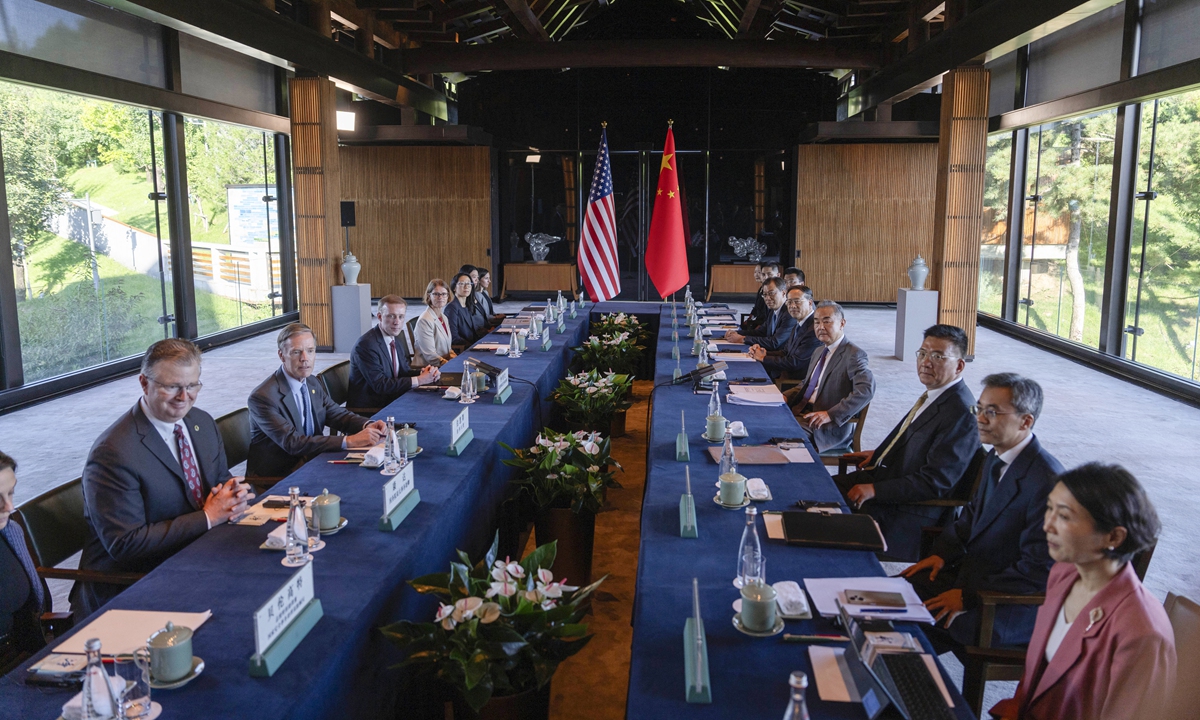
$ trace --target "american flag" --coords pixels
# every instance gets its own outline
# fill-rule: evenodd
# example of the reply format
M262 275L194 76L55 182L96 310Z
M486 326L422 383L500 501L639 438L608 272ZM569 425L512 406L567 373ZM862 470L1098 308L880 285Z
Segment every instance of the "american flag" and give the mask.
M617 254L616 227L611 168L605 129L602 134L580 240L579 265L584 285L594 302L609 300L620 293L620 271Z

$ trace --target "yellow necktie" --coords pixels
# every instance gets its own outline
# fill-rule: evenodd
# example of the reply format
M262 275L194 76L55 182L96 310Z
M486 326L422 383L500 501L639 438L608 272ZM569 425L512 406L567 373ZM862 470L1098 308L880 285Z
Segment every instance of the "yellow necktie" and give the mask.
M927 391L920 396L904 420L902 424L890 443L884 448L882 452L876 455L869 466L865 470L872 470L879 466L879 465L907 429L917 414L920 409L928 399Z

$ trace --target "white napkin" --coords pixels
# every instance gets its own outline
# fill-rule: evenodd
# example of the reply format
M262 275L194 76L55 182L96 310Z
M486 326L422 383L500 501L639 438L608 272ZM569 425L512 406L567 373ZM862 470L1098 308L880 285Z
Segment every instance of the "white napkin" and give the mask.
M278 527L270 532L265 541L266 546L273 549L285 549L286 545L286 540L287 522L279 523Z
M731 435L735 437L746 437L748 434L743 421L734 421L730 423Z
M80 720L83 714L82 703L82 691L67 701L62 708L62 716L64 720ZM112 676L102 671L109 683L113 696L118 702L126 684L124 679ZM111 716L115 718L119 715L120 708L110 708ZM97 698L92 701L96 703Z
M749 478L746 482L746 490L752 500L766 500L770 498L770 492L768 487L761 478Z
M362 465L370 468L379 467L383 464L384 454L384 445L382 442L373 447L365 453Z

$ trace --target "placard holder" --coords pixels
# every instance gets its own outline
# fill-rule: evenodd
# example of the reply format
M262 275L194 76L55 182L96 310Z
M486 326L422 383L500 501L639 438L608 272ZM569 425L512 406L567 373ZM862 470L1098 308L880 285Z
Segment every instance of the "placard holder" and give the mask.
M380 518L378 528L380 531L391 532L398 528L402 522L420 502L420 496L419 489L413 488L401 503L389 514Z
M556 326L556 333L561 334L565 332L565 322L560 315L560 317Z
M496 394L493 400L493 404L504 404L511 395L512 393L512 385L506 387L501 391Z
M547 330L544 333L544 339L540 349L543 351L549 351L552 346L552 341Z
M677 435L676 444L676 462L690 462L690 453L689 442L686 433L686 425L684 421L684 412L681 410L681 432Z
M577 313L575 309L573 308L572 308L569 313L569 317L573 319L577 317Z
M678 345L677 343L673 346L671 356L672 360L680 360L680 355Z
M681 496L680 505L680 537L685 538L698 538L698 531L696 521L694 498L691 491L690 482L690 470L685 467L686 474L686 492Z
M712 699L707 654L706 637L699 609L698 584L694 577L693 582L693 616L686 620L684 631L684 647L686 702L710 704Z
M308 604L262 655L254 654L249 659L249 673L251 677L271 677L287 659L291 653L323 616L323 609L319 599L313 598Z
M447 448L447 455L456 457L462 455L466 448L473 439L473 428L468 428L458 439Z

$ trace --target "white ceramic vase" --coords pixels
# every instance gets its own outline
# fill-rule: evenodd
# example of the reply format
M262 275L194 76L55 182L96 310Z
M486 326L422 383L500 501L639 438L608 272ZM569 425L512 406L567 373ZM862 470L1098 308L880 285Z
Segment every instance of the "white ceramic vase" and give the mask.
M361 265L352 253L346 253L341 266L346 285L357 285L358 276L361 270Z
M919 254L909 267L907 272L910 282L910 290L925 290L925 282L929 273L929 269L924 259Z

